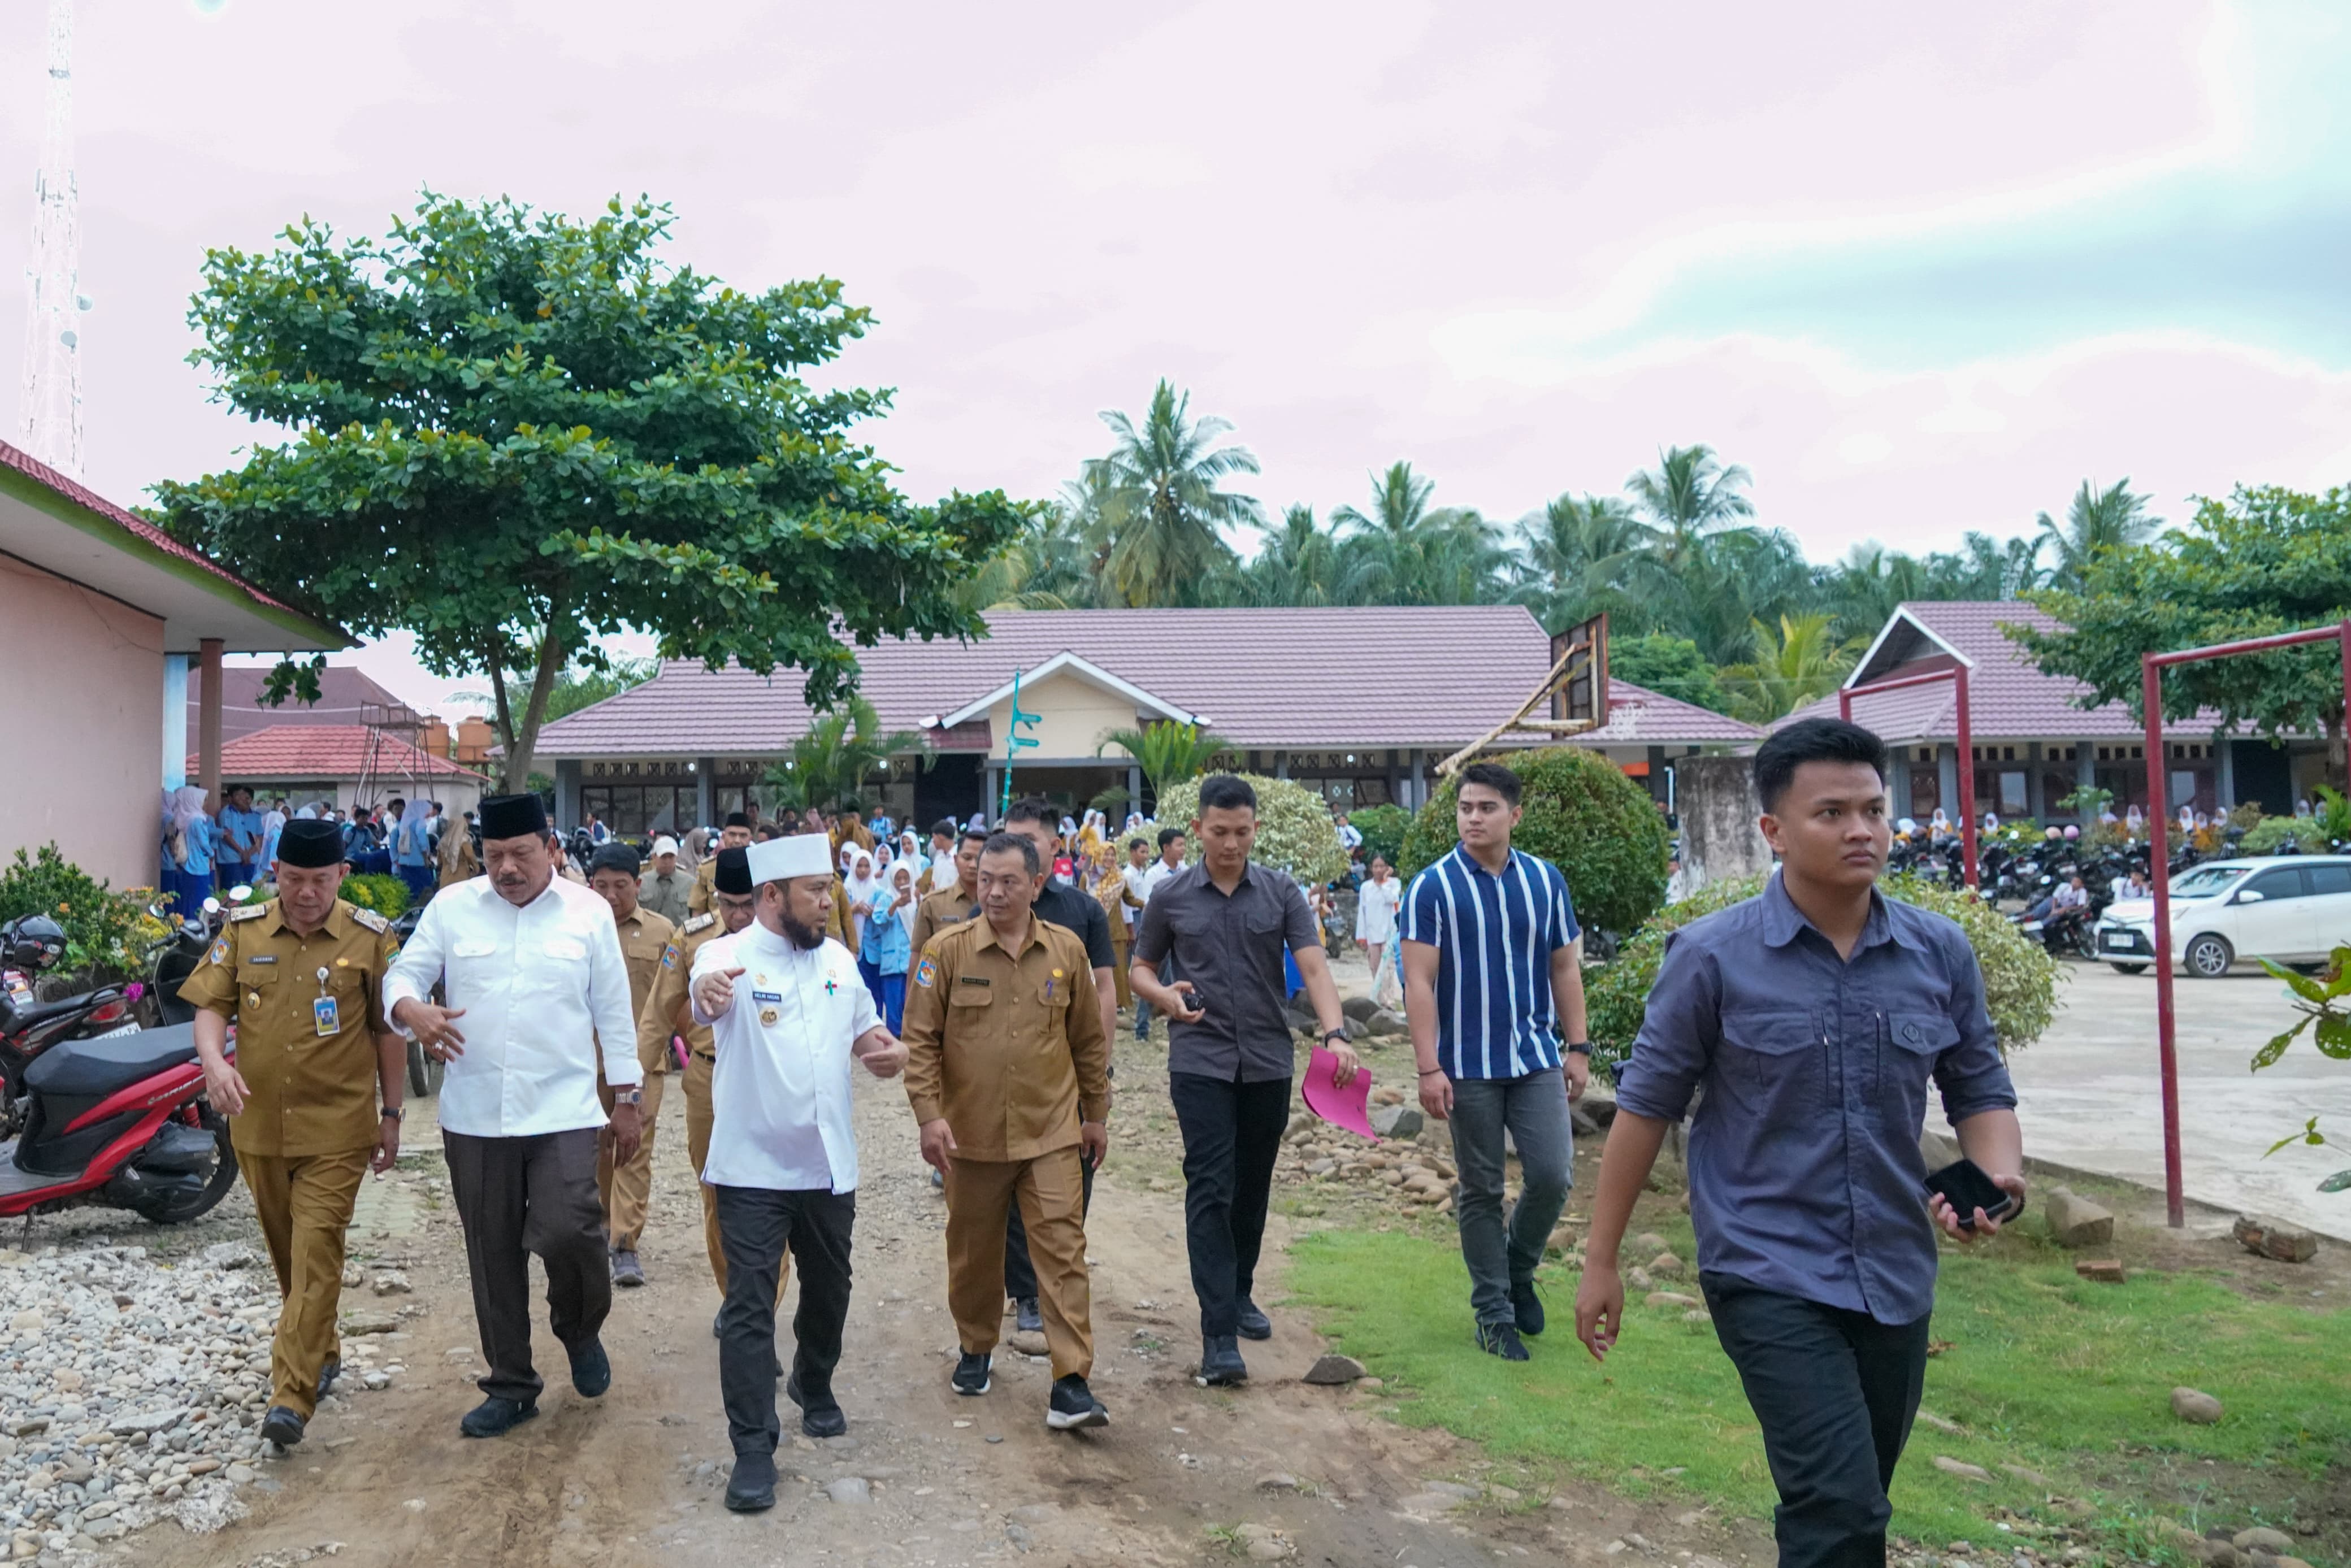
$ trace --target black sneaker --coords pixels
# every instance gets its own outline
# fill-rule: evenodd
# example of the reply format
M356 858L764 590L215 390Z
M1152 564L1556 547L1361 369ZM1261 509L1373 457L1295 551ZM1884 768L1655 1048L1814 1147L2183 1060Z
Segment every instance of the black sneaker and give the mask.
M1016 1326L1020 1332L1040 1333L1043 1327L1041 1313L1038 1298L1016 1298Z
M1520 1340L1517 1326L1510 1321L1479 1324L1478 1340L1480 1350L1507 1361L1524 1362L1531 1359L1529 1353Z
M1522 1336L1537 1336L1543 1333L1546 1322L1545 1310L1534 1283L1530 1281L1511 1285L1510 1295L1517 1330Z
M772 1454L753 1453L737 1455L723 1500L727 1511L739 1512L765 1511L774 1506L777 1469Z
M1272 1326L1268 1316L1248 1298L1243 1298L1239 1304L1237 1321L1238 1336L1254 1341L1269 1341L1272 1334Z
M259 1436L283 1448L289 1448L301 1443L307 1424L305 1418L287 1406L277 1406L270 1407L259 1425Z
M1106 1407L1094 1396L1083 1377L1072 1375L1058 1378L1053 1385L1046 1419L1049 1429L1068 1430L1103 1426L1109 1421Z
M461 1418L461 1432L464 1437L484 1438L501 1436L538 1414L535 1403L526 1404L497 1396L490 1396Z
M963 1353L951 1380L952 1386L958 1395L972 1396L985 1396L991 1388L992 1356L990 1353Z
M323 1363L319 1375L317 1388L317 1398L322 1400L330 1393L340 1374L341 1364L339 1356L330 1356Z
M609 1390L611 1379L611 1363L599 1340L591 1339L581 1345L569 1349L571 1379L574 1388L582 1397L599 1398Z
M1231 1386L1246 1382L1249 1375L1247 1366L1238 1348L1235 1335L1206 1337L1199 1370L1195 1381L1201 1386Z
M796 1372L788 1376L784 1387L785 1396L802 1411L801 1427L804 1434L813 1439L844 1436L848 1428L845 1414L829 1393L812 1402L805 1397Z
M639 1288L647 1284L646 1277L634 1249L617 1249L611 1254L611 1281L616 1287Z

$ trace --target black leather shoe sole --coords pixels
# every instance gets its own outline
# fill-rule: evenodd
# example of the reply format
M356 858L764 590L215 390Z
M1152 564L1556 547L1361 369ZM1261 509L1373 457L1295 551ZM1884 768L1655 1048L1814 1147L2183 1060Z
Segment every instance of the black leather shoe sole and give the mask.
M339 1357L330 1357L322 1365L318 1380L317 1397L322 1400L330 1393L341 1372L341 1364Z
M1258 1342L1269 1341L1272 1336L1272 1326L1269 1318L1262 1312L1252 1308L1240 1313L1236 1323L1236 1332L1238 1337Z
M741 1512L763 1511L774 1506L777 1470L771 1456L738 1456L724 1498L725 1507L731 1511Z

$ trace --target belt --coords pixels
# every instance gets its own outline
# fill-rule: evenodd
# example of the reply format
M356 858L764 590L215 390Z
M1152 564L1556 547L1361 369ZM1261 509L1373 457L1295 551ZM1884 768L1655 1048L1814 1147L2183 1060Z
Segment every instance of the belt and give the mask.
M694 1058L715 1064L715 1051L702 1050L694 1050L690 1053Z

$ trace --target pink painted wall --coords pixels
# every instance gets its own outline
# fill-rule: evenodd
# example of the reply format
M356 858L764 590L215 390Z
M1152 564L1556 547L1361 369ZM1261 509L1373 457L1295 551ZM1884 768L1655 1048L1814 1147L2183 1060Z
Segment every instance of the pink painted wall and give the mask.
M162 758L163 622L10 557L0 556L0 669L10 671L4 754L10 763L0 781L0 859L54 840L67 858L118 888L153 885L157 877Z

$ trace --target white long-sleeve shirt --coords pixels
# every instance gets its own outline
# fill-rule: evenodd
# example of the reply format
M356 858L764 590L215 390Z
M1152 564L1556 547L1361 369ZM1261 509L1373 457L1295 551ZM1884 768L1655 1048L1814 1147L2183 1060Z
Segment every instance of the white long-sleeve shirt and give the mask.
M738 967L728 1010L713 1018L694 1002L694 1016L712 1029L715 1058L711 1088L713 1124L702 1179L712 1185L787 1191L853 1192L858 1183L857 1152L852 1120L853 1041L882 1022L872 998L845 946L829 939L814 949L801 949L757 921L738 933L706 942L696 953L692 978Z
M524 1136L602 1126L607 1119L598 1094L599 1052L607 1082L620 1088L642 1082L629 979L610 905L591 891L559 876L532 902L518 908L501 896L486 876L444 887L426 906L414 935L395 959L382 988L385 1019L403 999L427 1000L434 981L443 982L446 1006L465 1012L455 1027L464 1037L461 1054L449 1059L439 1098L439 1123L445 1131L474 1136Z

